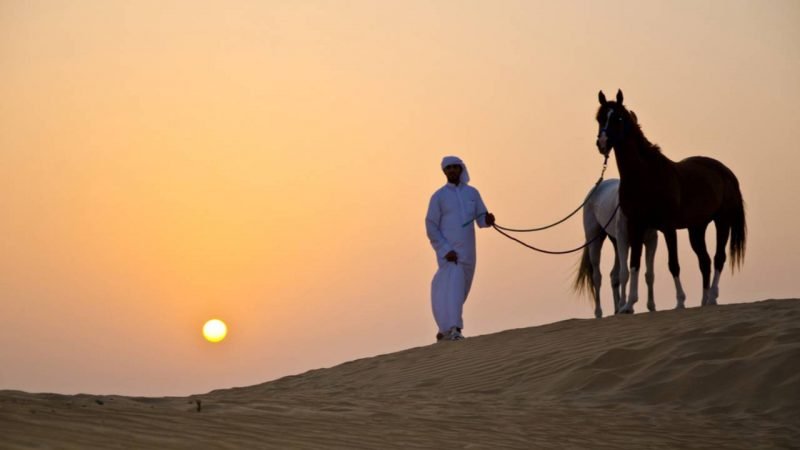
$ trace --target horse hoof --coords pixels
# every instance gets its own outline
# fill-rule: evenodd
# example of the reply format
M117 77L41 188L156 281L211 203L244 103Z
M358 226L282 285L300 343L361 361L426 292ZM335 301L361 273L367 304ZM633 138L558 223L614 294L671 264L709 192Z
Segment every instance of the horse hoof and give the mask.
M656 310L656 309L655 305L648 305L648 311L651 312L655 312Z
M678 304L675 309L677 310L681 310L686 308L685 307L684 304Z

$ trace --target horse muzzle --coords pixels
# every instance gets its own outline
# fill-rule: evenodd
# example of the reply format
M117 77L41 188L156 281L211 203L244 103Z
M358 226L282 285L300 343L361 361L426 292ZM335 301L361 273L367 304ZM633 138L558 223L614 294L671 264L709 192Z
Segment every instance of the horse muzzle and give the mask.
M607 135L605 132L601 132L597 139L596 144L598 149L600 153L604 155L608 155L610 151L611 146Z

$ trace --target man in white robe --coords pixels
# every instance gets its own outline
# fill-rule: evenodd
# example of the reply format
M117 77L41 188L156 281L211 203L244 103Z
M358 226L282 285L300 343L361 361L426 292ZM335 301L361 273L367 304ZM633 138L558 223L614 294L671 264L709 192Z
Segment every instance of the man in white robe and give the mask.
M468 184L470 179L466 166L458 157L448 156L442 160L441 167L447 179L447 184L435 192L431 198L426 217L426 232L437 257L438 269L432 280L431 294L433 314L438 327L437 340L461 340L463 326L462 311L472 283L476 262L476 247L474 223L483 228L493 225L495 221L494 216L488 212L477 189Z

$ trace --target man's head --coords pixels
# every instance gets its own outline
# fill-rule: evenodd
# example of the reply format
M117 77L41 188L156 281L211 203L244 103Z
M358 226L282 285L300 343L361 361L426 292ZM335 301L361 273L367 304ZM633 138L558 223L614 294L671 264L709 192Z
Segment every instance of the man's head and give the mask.
M460 178L463 171L463 167L458 164L451 164L444 167L443 170L447 178L448 182L456 185L460 183Z
M442 159L441 167L444 173L447 178L448 182L456 185L469 182L469 176L465 165L460 158L453 156L448 156Z

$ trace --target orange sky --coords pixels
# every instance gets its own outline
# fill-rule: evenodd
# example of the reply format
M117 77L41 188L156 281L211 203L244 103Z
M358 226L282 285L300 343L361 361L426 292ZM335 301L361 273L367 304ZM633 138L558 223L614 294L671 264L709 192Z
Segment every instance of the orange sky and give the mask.
M722 275L721 303L799 296L795 278L800 254L800 216L797 212L800 110L800 6L796 1L611 1L603 2L469 1L355 2L179 1L88 2L0 1L0 319L0 389L152 395L181 395L252 384L314 368L431 343L435 329L429 306L429 285L436 264L422 224L429 196L445 181L437 165L444 154L462 155L488 206L505 226L536 226L558 219L579 203L597 177L602 161L595 148L597 91L623 89L647 136L674 160L701 153L722 160L738 175L747 204L750 233L744 270ZM479 264L465 314L467 336L593 315L591 306L568 290L578 256L534 255L490 230L478 231ZM678 233L688 306L699 305L700 276L685 232ZM530 240L541 247L566 248L582 241L580 218ZM661 310L675 305L663 241L657 255L656 302ZM201 340L201 323L213 316L229 322L229 338L215 346ZM611 309L606 283L604 309ZM607 246L604 273L611 267Z

